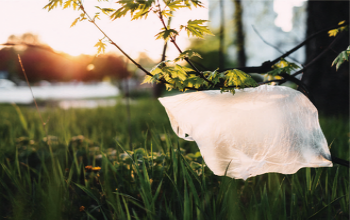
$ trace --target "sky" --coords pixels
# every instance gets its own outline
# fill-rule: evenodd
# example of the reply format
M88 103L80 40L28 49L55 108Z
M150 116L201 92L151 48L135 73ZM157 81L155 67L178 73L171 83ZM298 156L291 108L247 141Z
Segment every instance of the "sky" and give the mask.
M71 55L88 54L92 55L96 54L97 50L94 46L103 36L95 26L91 23L86 21L80 22L75 26L70 28L71 23L78 17L81 12L70 9L65 9L57 8L49 12L42 8L47 4L48 0L0 0L0 43L5 43L10 35L21 35L24 33L29 32L39 36L40 41L50 46L58 52L62 51ZM97 20L97 24L126 52L133 57L137 57L140 52L143 52L156 61L160 59L164 43L162 40L155 40L155 35L160 31L161 25L159 18L152 13L147 20L143 20L131 21L129 16L112 21L106 16L101 13L101 20ZM292 6L298 6L302 0L275 0L274 5L274 10L279 14L274 23L285 31L291 31ZM172 27L178 27L191 19L199 19L208 20L208 8L201 8L191 10L186 9L182 9L174 15L172 22ZM98 11L94 6L98 5L101 7L111 7L116 8L115 1L98 3L96 0L84 0L84 6L87 12L91 15ZM185 49L189 44L186 32L183 32L177 39L180 48ZM179 54L173 45L169 45L167 54L169 59L174 58ZM118 51L112 45L108 45L107 51ZM203 0L203 2L206 6L210 0Z
M95 54L98 50L94 46L103 36L93 24L87 21L79 22L75 27L69 28L75 18L79 17L81 12L70 9L65 9L57 8L49 12L42 8L47 4L48 0L1 0L0 3L0 43L5 43L10 35L21 35L24 33L29 32L39 36L40 41L51 46L54 50L68 53L72 55L87 54ZM162 25L159 19L155 14L151 14L147 20L143 20L131 21L130 15L112 22L107 16L101 13L101 20L97 20L97 24L124 50L132 56L137 57L139 52L144 52L153 59L157 60L161 57L164 41L160 40L155 40L155 36L161 29ZM208 10L205 8L191 10L182 9L180 13L176 13L171 25L177 27L191 19L199 19L208 20ZM101 8L106 7L116 7L115 1L99 3L95 0L84 0L84 6L87 12L93 16L98 10L94 6L99 5ZM187 35L184 31L181 36L176 39L181 48L186 48L189 44L187 39ZM172 45L168 51L169 58L175 58L178 53ZM117 51L114 47L109 44L107 51Z

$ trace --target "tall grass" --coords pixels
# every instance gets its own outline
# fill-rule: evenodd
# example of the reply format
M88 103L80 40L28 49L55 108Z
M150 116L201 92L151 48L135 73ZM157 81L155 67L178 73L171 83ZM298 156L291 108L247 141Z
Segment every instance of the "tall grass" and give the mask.
M128 134L126 108L121 104L114 107L91 109L77 109L63 110L55 108L41 109L44 120L49 119L47 126L50 142L46 136L35 108L2 105L0 119L0 211L2 219L185 219L309 219L349 219L349 169L336 165L331 168L305 168L292 175L270 173L251 178L245 181L216 176L207 168L194 142L187 142L177 138L171 129L165 112L158 102L150 100L140 100L131 106L131 139ZM329 143L333 142L331 152L338 157L349 160L349 135L347 118L333 118L321 117L320 123ZM50 143L53 152L51 155L47 144Z

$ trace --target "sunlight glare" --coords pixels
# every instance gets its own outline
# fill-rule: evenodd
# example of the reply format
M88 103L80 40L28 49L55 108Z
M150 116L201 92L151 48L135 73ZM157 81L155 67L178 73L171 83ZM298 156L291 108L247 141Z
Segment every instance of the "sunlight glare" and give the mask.
M27 32L35 34L39 36L42 43L49 45L57 52L61 51L70 55L75 56L82 54L95 55L98 49L94 46L103 36L95 26L86 21L78 22L76 26L69 28L74 20L80 13L69 8L64 10L58 8L48 12L43 7L47 4L47 0L38 0L29 2L25 0L0 0L0 19L5 21L0 23L0 30L2 30L0 37L0 42L5 43L9 35L21 35ZM156 61L160 60L164 44L163 40L155 40L155 35L161 30L162 25L158 17L154 14L150 14L146 20L141 20L131 21L130 16L128 16L112 21L108 17L101 13L101 20L96 20L101 29L105 31L113 41L119 45L122 49L134 58L137 58L140 52L144 52L152 59ZM208 8L195 8L191 11L187 10L179 10L172 22L171 26L178 30L179 25L184 23L191 19L201 19L208 20ZM119 7L113 2L84 1L85 8L90 15L94 14L99 11L94 6L99 5L103 8ZM183 50L190 44L186 34L183 30L176 41ZM175 58L179 53L172 44L168 46L167 54L169 59ZM105 41L107 44L106 52L120 53L114 46L110 45ZM208 1L203 1L207 7ZM18 14L22 15L19 18Z
M88 71L92 71L95 67L94 64L89 64L88 66L87 64L87 69Z

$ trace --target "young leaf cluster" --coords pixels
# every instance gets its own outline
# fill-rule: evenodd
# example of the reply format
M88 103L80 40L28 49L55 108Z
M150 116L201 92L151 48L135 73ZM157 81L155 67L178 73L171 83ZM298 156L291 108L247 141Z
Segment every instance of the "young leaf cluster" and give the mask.
M218 70L201 72L191 63L190 58L195 56L201 58L199 54L193 51L189 50L182 52L175 41L180 32L165 24L164 18L172 16L172 12L182 8L203 7L202 3L197 0L162 0L162 5L159 0L119 0L117 3L122 6L117 9L111 8L102 8L94 6L103 13L107 15L113 20L123 17L130 13L132 20L147 18L148 14L152 12L158 15L163 25L162 31L155 35L156 39L163 39L166 41L171 40L179 50L180 54L174 61L167 60L162 62L157 65L149 72L145 70L147 75L142 83L164 83L168 90L175 89L183 91L190 89L196 90L209 89L221 89L221 91L229 91L234 94L234 88L241 88L258 86L257 84L248 74L236 69L226 71L220 73ZM59 5L65 9L71 7L75 10L81 10L82 12L79 17L75 19L71 26L76 25L78 21L88 20L96 25L95 20L100 18L97 12L93 18L86 13L81 0L49 0L49 3L44 7L50 11ZM186 25L180 25L179 30L186 30L188 37L192 36L200 38L204 38L205 34L214 35L204 23L208 20L189 20ZM98 53L102 53L106 50L106 45L101 38L94 46L98 48ZM191 68L180 65L176 63L184 60L190 64ZM106 38L111 39L105 35Z
M350 25L345 25L347 26L338 27L340 28L330 30L328 31L329 37L334 37L339 33L343 31L347 31L349 26ZM338 25L341 25L345 23L345 20L340 22L339 21Z
M219 72L218 70L201 72L201 76L197 72L190 68L182 66L176 63L178 61L195 56L200 57L199 54L190 50L188 50L180 54L180 56L173 61L170 60L164 61L156 65L151 71L152 76L147 75L142 83L158 83L162 80L167 82L166 86L167 90L177 89L181 91L185 91L189 89L197 90L212 89L219 89L223 92L231 92L233 95L235 92L235 88L257 87L257 83L247 74L240 70L236 69L228 70L224 72Z
M76 18L73 22L70 27L72 27L76 25L77 23L77 22L85 20L87 20L86 14L85 13L81 13L79 17ZM95 16L95 18L99 19L98 16Z
M201 59L202 59L201 55L199 53L195 52L190 49L189 50L183 51L178 57L174 59L174 62L182 61L186 59L189 59L193 57L197 57Z
M236 69L231 69L233 70L228 70L224 72L225 76L226 76L224 79L224 86L226 87L221 88L220 87L221 91L229 91L234 94L234 88L241 88L254 87L258 86L255 80L251 78L251 76L247 74L240 70Z
M130 13L132 20L142 19L143 18L147 18L148 14L152 9L151 7L155 4L155 0L122 0L120 1L116 2L122 6L117 10L113 9L112 13L110 14L110 18L113 20L123 17Z
M156 39L164 39L164 41L168 41L169 39L169 38L177 36L179 34L176 30L172 29L163 28L161 29L162 31L155 35Z
M98 42L93 46L96 47L97 47L98 51L97 53L99 54L104 53L107 45L102 41L104 39L100 39L99 42Z
M279 75L283 73L291 74L291 72L296 70L300 68L297 64L290 62L287 61L283 58L281 58L281 60L279 62L272 66L272 67L274 70L268 72L267 74L271 76L275 76Z
M338 69L344 62L345 61L349 61L350 51L350 46L348 46L348 48L340 53L335 59L332 64L333 65L331 66L336 65L336 70L338 70Z

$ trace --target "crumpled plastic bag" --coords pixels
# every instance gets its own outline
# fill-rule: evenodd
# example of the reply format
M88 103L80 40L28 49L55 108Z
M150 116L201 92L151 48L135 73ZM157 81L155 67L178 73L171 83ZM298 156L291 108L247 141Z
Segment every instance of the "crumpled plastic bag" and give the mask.
M258 87L237 90L234 95L227 92L222 93L215 90L188 93L158 99L165 108L174 131L179 137L189 141L196 141L206 165L217 175L226 175L238 179L244 179L265 173L272 172L287 174L292 174L304 167L332 167L331 157L327 142L319 124L317 110L307 97L295 90L287 87L264 85Z

